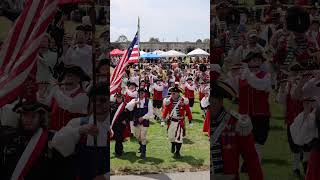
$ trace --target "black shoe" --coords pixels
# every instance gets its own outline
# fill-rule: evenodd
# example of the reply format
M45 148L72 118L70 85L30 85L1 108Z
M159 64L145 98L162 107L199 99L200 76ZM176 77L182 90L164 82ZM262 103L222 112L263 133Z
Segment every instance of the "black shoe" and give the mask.
M174 158L179 159L181 158L181 156L179 152L177 152L174 154Z
M293 174L294 176L299 178L300 180L302 177L301 173L299 169L295 169L294 171L293 169Z
M175 153L175 143L174 142L170 143L172 144L171 149L171 153Z
M146 158L146 145L141 145L141 153L140 158L142 158L142 159Z
M241 167L241 173L248 173L248 170L245 163L243 163Z
M122 155L122 153L115 153L116 158L117 157L121 157Z

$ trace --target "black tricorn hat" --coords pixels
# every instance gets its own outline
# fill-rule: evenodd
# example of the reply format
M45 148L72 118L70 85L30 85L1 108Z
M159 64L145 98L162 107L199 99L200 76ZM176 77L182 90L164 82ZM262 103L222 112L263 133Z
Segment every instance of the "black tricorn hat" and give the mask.
M141 92L148 93L147 89L143 88L139 88L138 91L139 94Z
M303 66L302 66L298 63L294 63L292 64L288 67L288 71L295 72L299 71L303 71L304 70Z
M216 98L223 98L234 99L232 98L236 97L236 92L230 85L225 82L218 80L213 82L213 88L211 90L210 95Z
M110 59L101 59L98 64L97 69L97 70L102 66L106 65L110 66Z
M96 84L96 87L91 87L87 95L89 96L87 97L91 97L95 94L96 95L109 96L109 94L110 90L108 85L109 84L100 82Z
M79 76L81 81L90 81L91 79L82 69L81 67L74 65L66 65L63 67L63 71L59 79L59 81L62 81L64 77L67 73L70 73L75 74Z
M174 86L176 87L171 87L169 90L170 93L175 92L179 93L183 93L183 90L181 88Z
M51 111L50 107L41 103L37 102L24 102L16 104L12 110L17 113L30 112L42 112L46 113Z

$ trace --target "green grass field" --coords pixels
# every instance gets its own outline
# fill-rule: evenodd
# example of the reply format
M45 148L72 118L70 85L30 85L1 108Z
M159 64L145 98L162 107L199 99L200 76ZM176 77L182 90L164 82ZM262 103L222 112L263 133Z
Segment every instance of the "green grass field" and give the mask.
M272 116L270 122L270 131L268 139L264 147L263 152L262 166L265 180L299 180L296 178L292 175L292 159L289 147L287 140L286 129L286 125L284 124L284 120L283 107L275 102L275 97L271 96L269 100L271 109ZM236 105L226 102L226 106L236 110ZM245 180L249 179L245 174L241 174L241 179ZM303 172L302 167L300 172Z
M181 151L182 158L178 160L174 159L172 153L170 152L171 148L171 144L167 138L166 127L161 127L159 123L155 121L152 122L149 128L147 137L148 141L147 146L147 157L144 161L137 156L141 155L137 153L139 145L135 140L128 141L124 143L124 149L125 153L121 158L116 158L114 154L114 142L111 143L111 152L110 156L111 168L111 174L121 175L122 174L138 174L166 172L194 171L209 170L209 164L210 158L209 149L209 141L208 136L204 135L202 131L204 119L201 117L199 103L200 102L196 101L193 110L193 122L194 124L192 128L186 127L187 131L187 135L184 141Z

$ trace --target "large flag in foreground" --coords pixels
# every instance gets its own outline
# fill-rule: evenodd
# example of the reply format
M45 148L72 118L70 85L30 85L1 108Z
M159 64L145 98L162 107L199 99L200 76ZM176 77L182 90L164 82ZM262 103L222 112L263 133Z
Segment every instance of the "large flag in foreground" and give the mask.
M111 77L110 84L110 95L116 93L117 89L121 84L123 75L124 75L126 68L126 67L130 62L135 61L139 59L139 32L137 32L133 40L128 48L125 53L120 60L113 73Z
M0 107L13 101L23 92L23 85L30 73L36 67L37 57L41 40L45 34L47 28L49 24L54 18L59 0L27 0L24 9L14 24L0 51Z

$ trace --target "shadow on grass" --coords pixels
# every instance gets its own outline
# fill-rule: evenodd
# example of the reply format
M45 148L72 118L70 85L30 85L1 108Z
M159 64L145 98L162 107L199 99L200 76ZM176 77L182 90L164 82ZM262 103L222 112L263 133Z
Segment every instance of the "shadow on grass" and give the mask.
M185 138L183 140L183 144L194 144L194 143L191 139Z
M192 119L192 122L203 123L204 119L203 120L199 119Z
M183 156L179 159L175 159L176 161L181 162L187 163L192 166L202 166L204 164L204 160L202 159L197 159L191 156L185 156L181 155Z
M143 164L153 165L157 165L162 163L165 161L163 160L158 158L152 157L148 157L148 156L144 159L140 159L139 157L138 163Z
M281 166L285 166L289 165L288 161L279 159L269 159L263 158L262 161L263 164L273 164Z
M192 114L201 114L201 112L192 112Z

